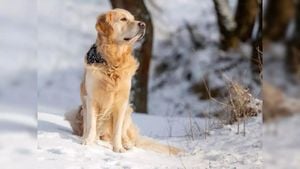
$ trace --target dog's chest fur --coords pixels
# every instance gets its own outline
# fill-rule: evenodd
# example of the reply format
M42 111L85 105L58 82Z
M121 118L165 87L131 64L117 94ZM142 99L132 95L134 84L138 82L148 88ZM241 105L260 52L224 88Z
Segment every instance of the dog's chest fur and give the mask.
M86 68L85 81L87 92L91 94L98 88L101 88L108 91L129 90L130 90L132 78L136 71L138 67L138 63L131 54L126 54L128 55L124 55L115 61L115 65L111 64L110 60L106 61L102 64L103 63L97 63L89 64L87 59L88 57L87 55L86 59ZM90 54L90 58L92 58L91 56Z

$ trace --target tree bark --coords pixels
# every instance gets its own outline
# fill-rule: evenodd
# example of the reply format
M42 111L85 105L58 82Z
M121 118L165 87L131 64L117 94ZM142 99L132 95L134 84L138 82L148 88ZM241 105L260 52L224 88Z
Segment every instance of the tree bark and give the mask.
M300 2L298 2L296 6L296 12L295 25L295 29L291 41L287 45L286 67L288 71L294 75L296 75L297 78L300 79Z
M258 28L255 40L252 43L252 51L251 64L251 68L252 76L253 80L257 82L258 84L262 84L262 79L263 79L262 75L263 61L263 46L262 39L263 25L262 2L263 1L259 0L257 5L258 7L257 14L258 12Z
M150 61L152 54L153 32L153 28L152 24L151 17L143 1L144 0L111 0L112 8L122 8L127 10L131 12L136 18L138 20L144 21L146 24L146 33L145 38L141 46L135 51L135 55L140 63L140 65L134 80L133 87L133 102L136 112L143 113L147 113L148 93L148 81Z
M240 40L244 42L250 39L253 31L253 26L254 28L256 18L258 13L259 7L259 0L239 0L238 2L237 11L235 16L235 20L237 24L236 30L236 34Z
M235 33L236 25L236 21L235 23L233 15L231 12L228 2L228 0L213 0L215 7L218 24L221 36L220 42L221 40L221 49L226 50L230 49L231 48L235 48L237 47L239 42L237 37Z
M294 6L294 0L269 0L267 6L264 21L264 31L263 29L264 42L268 43L268 41L277 41L284 40L286 33L287 27L295 13Z

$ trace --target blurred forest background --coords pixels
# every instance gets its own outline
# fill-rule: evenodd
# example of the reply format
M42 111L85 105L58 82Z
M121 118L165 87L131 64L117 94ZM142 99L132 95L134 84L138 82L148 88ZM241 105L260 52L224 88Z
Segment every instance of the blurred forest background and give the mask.
M261 12L262 2L258 0L208 0L200 3L196 0L188 1L180 0L176 1L140 0L77 1L63 1L58 8L56 1L50 1L39 3L39 24L38 29L45 33L39 34L38 67L39 110L60 109L67 110L79 104L79 94L78 90L83 70L82 61L86 52L96 37L94 28L96 16L112 8L123 8L129 10L139 20L145 21L147 25L146 38L135 48L135 55L140 62L140 67L134 80L131 99L136 112L153 114L165 116L219 116L225 111L229 113L232 109L230 96L235 95L230 88L236 83L246 93L250 94L254 98L261 98L262 58L262 17Z
M78 90L83 68L82 63L83 58L90 45L95 41L96 33L94 29L95 19L97 15L113 8L123 8L129 10L137 19L145 21L147 25L146 38L135 48L135 55L141 64L133 83L132 95L131 100L136 112L167 116L194 116L198 117L231 115L234 106L232 100L238 92L231 89L237 86L244 93L251 95L250 108L260 113L262 95L261 90L263 74L262 70L263 60L272 69L279 67L274 65L276 57L271 53L267 60L262 58L262 44L264 43L266 49L271 48L273 43L283 42L283 46L287 46L287 50L275 47L277 51L276 55L282 52L280 63L283 71L276 77L289 77L290 84L296 88L299 75L298 36L299 28L298 23L299 17L296 9L299 5L298 1L289 0L285 1L275 0L271 2L256 0L208 0L200 3L196 0L189 1L181 0L171 1L145 0L115 0L99 1L95 0L85 1L78 0L74 1L63 1L58 9L56 1L50 1L39 3L39 30L46 32L39 35L39 57L38 70L39 110L60 109L67 110L79 104ZM266 79L273 85L273 81L280 82L282 78L273 79L271 75L266 75ZM285 87L280 84L276 87L293 89L291 87ZM289 92L295 95L295 91L289 90ZM277 71L270 70L272 75Z

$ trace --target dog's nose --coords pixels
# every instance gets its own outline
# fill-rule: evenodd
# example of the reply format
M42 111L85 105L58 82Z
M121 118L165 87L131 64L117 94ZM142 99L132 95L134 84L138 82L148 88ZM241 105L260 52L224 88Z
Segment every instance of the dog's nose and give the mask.
M143 29L145 29L146 25L144 22L138 22L138 26Z

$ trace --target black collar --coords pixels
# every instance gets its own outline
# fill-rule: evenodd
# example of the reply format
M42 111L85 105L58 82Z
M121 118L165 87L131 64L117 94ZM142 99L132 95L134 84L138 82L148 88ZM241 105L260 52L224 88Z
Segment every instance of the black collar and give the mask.
M90 65L95 63L104 64L106 65L107 63L105 59L100 55L101 54L97 52L96 48L96 44L93 44L87 53L86 58L86 63Z

